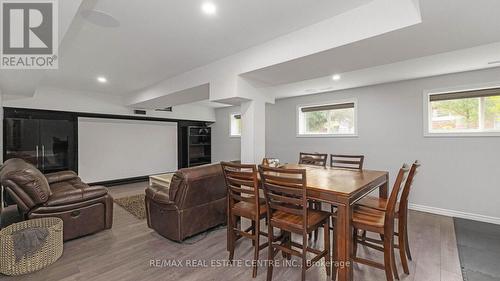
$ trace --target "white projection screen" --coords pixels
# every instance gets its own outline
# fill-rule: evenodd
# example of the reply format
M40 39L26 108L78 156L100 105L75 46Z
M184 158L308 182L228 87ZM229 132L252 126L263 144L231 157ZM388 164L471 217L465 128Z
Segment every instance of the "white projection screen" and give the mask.
M83 181L90 183L136 177L176 171L178 163L177 123L173 122L130 120L78 117L78 166L79 174Z

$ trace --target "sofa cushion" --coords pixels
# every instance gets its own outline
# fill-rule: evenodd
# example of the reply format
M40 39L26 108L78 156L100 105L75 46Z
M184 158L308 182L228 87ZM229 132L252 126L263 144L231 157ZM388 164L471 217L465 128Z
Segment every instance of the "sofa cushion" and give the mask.
M37 168L21 159L14 158L5 161L0 170L0 177L2 185L14 192L16 196L27 203L29 203L27 207L30 208L38 204L46 202L51 194L51 190L45 177Z
M157 185L152 185L147 188L145 192L146 192L146 197L147 197L156 202L166 204L170 202L169 197L169 188Z
M181 169L175 173L170 186L170 200L175 202L180 209L185 209L201 205L221 199L226 197L227 192L225 182L220 164L216 163L194 167Z
M75 172L71 171L59 171L61 172L48 173L50 174L45 174L45 176L49 184L71 180L78 178L78 176Z
M101 197L107 195L107 189L102 186L89 186L81 181L79 178L68 181L52 184L51 187L53 193L49 200L43 205L48 206L57 206L64 205L81 202Z

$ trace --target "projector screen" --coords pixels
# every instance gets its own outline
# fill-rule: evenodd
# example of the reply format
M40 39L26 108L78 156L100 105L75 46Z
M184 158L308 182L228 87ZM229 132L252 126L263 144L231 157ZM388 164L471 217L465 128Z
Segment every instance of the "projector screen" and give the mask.
M78 156L79 174L83 181L91 183L96 182L129 178L176 171L178 166L177 133L177 122L144 121L78 117Z

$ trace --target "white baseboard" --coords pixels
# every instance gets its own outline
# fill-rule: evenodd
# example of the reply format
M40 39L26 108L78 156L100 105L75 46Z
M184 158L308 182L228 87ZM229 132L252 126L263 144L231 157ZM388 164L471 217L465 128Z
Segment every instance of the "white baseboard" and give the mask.
M476 214L453 210L439 208L409 203L409 208L412 210L424 212L441 215L450 217L454 217L472 220L500 225L500 217L495 217Z

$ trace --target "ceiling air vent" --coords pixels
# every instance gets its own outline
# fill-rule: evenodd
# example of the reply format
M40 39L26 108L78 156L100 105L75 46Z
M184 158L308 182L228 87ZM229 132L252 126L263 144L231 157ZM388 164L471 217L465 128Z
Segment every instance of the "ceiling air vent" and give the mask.
M134 110L134 114L141 115L146 115L146 110Z
M166 108L156 109L154 110L157 111L161 111L172 112L172 110L173 112L172 107L164 107Z

